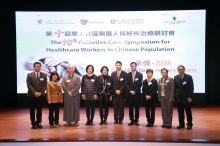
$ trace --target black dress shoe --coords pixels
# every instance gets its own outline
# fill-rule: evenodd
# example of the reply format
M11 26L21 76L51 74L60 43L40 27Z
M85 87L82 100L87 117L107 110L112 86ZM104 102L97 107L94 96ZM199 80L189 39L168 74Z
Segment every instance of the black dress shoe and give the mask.
M186 126L188 127L185 129L190 130L192 129L192 126Z
M103 125L104 124L103 121L100 121L99 125Z
M39 124L38 122L37 127L38 128L42 128L43 127L40 122Z
M185 128L185 126L180 125L176 127L178 128L177 129Z
M86 125L90 125L90 121L89 120L84 124Z
M117 122L115 119L114 124L118 124L118 120Z
M149 122L146 126L146 127L150 127L150 123Z
M119 124L123 124L123 122L121 121L119 121Z
M171 129L171 126L166 126L167 129Z
M32 125L32 129L37 129L37 125L33 124Z
M104 120L103 124L108 125L107 120Z
M93 125L93 120L91 120L90 123L90 125Z
M130 126L134 124L134 122L132 120L129 124L128 122L128 126Z
M139 122L135 122L135 125L138 126L140 125Z
M168 126L163 125L160 127L165 128Z
M150 127L153 127L153 124L150 124Z

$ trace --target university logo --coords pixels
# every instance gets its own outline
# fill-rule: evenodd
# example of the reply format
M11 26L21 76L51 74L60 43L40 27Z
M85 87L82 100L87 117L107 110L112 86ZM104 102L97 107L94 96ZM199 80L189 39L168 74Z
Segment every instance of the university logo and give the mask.
M86 25L88 21L89 20L84 19L86 20L81 19L80 21L82 25Z
M42 24L42 19L37 20L38 22L38 24Z
M112 19L111 22L111 24L115 24L115 19Z

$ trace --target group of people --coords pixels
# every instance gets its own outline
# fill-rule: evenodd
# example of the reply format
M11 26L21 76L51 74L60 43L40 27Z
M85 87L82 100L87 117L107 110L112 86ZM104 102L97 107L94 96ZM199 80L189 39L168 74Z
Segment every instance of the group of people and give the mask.
M116 71L108 75L109 71L108 67L104 66L100 69L101 75L98 76L94 74L94 66L89 64L86 68L87 75L86 73L81 80L78 75L74 73L75 68L72 64L68 68L68 73L63 78L61 82L59 82L59 76L57 72L51 72L50 81L47 83L47 77L44 73L40 72L41 68L41 62L35 62L33 66L34 68L34 72L28 74L27 79L28 95L30 100L30 116L32 127L33 129L42 128L41 122L42 120L42 103L45 91L46 89L46 95L49 108L49 123L51 128L60 127L59 118L59 109L62 102L64 102L64 106L63 121L67 121L63 126L71 126L73 121L75 126L79 126L80 114L80 95L79 90L81 86L81 96L85 103L87 120L85 125L93 125L93 121L95 114L95 104L98 99L99 105L100 125L108 124L107 120L109 112L109 102L113 100L114 114L114 124L123 124L124 116L124 108L126 99L128 100L129 110L129 121L128 126L135 125L139 126L139 112L140 98L142 97L141 90L141 86L144 99L146 113L147 123L146 127L153 127L155 120L155 107L158 100L161 102L161 108L162 120L163 122L161 127L166 128L172 128L173 106L175 100L177 104L179 123L177 129L185 128L184 115L184 110L185 110L187 121L187 130L191 130L193 125L192 122L192 115L191 108L192 96L194 88L192 76L185 73L185 68L182 64L177 68L179 74L174 77L174 79L168 76L168 70L165 68L161 69L161 73L162 77L157 81L153 76L153 70L149 68L146 72L147 77L143 82L143 75L136 70L137 65L135 61L130 63L131 72L127 73L121 70L122 66L122 62L118 61L115 63ZM64 95L62 92L63 89Z

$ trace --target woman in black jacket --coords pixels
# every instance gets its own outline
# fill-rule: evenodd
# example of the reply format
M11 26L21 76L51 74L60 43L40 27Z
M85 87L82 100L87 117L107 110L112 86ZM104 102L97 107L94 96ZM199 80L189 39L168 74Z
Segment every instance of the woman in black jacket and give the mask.
M107 66L103 66L100 71L103 74L98 76L98 81L99 91L98 89L99 103L100 103L99 106L100 118L101 120L99 124L101 125L104 124L108 125L107 120L107 119L109 111L109 102L112 101L113 89L113 81L112 77L109 76L108 73L109 70ZM104 108L104 112L103 114L103 110Z
M147 123L146 127L153 127L155 120L155 108L157 100L157 95L158 85L157 80L153 78L153 70L149 69L146 71L147 77L148 78L143 81L143 86L142 90L144 97L145 101L144 99L145 104L146 116L148 124Z

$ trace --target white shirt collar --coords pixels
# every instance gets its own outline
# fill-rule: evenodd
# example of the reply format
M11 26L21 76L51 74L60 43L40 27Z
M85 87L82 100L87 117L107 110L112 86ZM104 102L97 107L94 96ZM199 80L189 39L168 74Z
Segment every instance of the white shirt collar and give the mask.
M35 72L36 78L38 73L39 78L40 76L40 72Z
M183 79L184 78L184 74L182 75L178 75L183 77L181 78Z
M116 74L121 74L121 70L116 72L118 73Z

